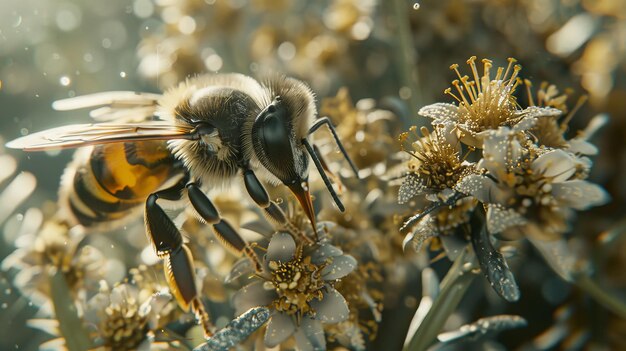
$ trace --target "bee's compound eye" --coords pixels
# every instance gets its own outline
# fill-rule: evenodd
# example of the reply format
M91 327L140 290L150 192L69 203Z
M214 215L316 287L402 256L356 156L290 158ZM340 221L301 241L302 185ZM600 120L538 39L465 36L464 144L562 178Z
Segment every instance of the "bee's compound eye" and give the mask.
M272 104L268 106L267 111L270 113L274 113L276 110L276 108L274 104Z

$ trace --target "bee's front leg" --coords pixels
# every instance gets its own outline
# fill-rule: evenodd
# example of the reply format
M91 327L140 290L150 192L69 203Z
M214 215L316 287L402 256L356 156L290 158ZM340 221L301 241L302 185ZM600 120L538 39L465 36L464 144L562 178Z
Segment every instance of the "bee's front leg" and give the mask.
M147 234L158 256L164 259L164 265L165 275L172 292L180 306L185 310L191 309L203 326L205 337L210 337L215 328L212 324L201 300L197 289L195 277L195 270L191 253L188 247L183 243L183 239L179 230L157 202L159 198L171 198L171 189L150 194L146 202L145 209L145 218Z
M254 266L256 272L262 272L262 266L258 258L251 245L245 242L242 238L228 222L221 218L218 211L210 200L197 184L190 182L187 186L188 196L192 205L197 212L207 223L212 225L215 233L219 240L226 246L237 252L242 253L250 259Z
M258 206L262 208L269 219L283 226L292 233L301 237L310 244L315 242L305 235L303 231L297 228L294 224L289 221L284 212L276 203L270 200L267 191L251 169L245 169L243 173L244 182L246 189L253 200Z

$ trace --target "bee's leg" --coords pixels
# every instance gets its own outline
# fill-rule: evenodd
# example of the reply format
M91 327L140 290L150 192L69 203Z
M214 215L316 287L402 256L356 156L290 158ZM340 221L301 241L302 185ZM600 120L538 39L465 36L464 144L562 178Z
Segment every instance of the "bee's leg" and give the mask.
M194 183L187 183L188 196L192 205L199 215L209 224L211 224L218 239L226 246L247 256L253 264L256 272L261 272L262 266L259 259L250 244L245 242L242 238L228 222L221 218L218 211L210 200L199 187Z
M338 135L334 126L331 121L328 117L324 117L317 119L309 129L307 134L309 135L313 133L323 125L326 124L331 132L334 138L336 143L344 157L346 159L357 178L359 177L357 168L349 156L342 143Z
M293 234L300 236L303 239L310 244L315 243L312 239L305 235L303 231L297 228L294 224L289 221L284 212L277 204L269 199L269 196L265 188L251 169L246 169L243 173L245 187L253 200L258 206L262 208L269 219L283 226Z
M153 247L159 257L164 259L164 265L165 275L171 290L177 301L183 309L187 310L191 309L203 326L205 337L210 337L214 328L200 299L195 281L195 273L192 255L189 249L184 243L180 232L172 221L157 203L158 198L175 199L176 191L175 187L151 194L146 201L145 214L146 230Z
M321 153L317 145L313 144L313 149L320 162L322 167L324 170L338 187L338 193L341 194L343 193L343 187L341 182L339 178L335 173L331 171L325 159Z

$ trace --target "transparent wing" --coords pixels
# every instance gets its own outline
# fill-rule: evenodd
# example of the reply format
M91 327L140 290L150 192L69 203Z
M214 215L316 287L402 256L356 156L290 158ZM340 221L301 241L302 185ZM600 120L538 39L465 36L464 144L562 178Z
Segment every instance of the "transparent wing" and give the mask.
M156 94L128 91L111 91L86 95L55 101L52 105L54 109L61 111L75 110L86 108L95 108L90 112L90 116L97 121L123 121L127 122L136 121L143 121L154 115L160 95Z
M173 125L169 122L159 121L146 121L141 123L105 123L69 125L50 129L28 135L14 140L6 144L7 148L20 149L27 151L38 151L58 149L74 148L98 144L152 140L193 139L199 138L200 133L192 126L186 127Z

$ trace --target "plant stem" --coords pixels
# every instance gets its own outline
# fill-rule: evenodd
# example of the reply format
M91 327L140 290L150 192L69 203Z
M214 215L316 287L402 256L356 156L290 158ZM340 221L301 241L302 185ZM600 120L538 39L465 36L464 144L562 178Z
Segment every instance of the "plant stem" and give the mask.
M409 108L413 117L417 117L418 108L421 104L421 90L420 90L418 74L416 67L417 61L417 57L413 42L409 20L409 11L414 11L409 6L405 0L392 0L394 18L396 19L396 25L398 37L397 39L399 51L399 66L402 85L410 90L411 95L408 100ZM415 123L426 122L426 119L415 119Z
M418 351L425 350L432 345L447 319L455 310L474 278L477 274L473 272L476 267L475 256L470 257L471 247L470 249L469 244L457 258L442 281L440 294L436 298L431 308L428 312L410 341L404 351Z
M51 298L54 308L56 318L59 323L59 328L64 339L66 348L70 351L83 351L91 348L91 343L88 334L83 326L66 280L64 274L59 270L52 269L49 273L49 279L51 290Z
M621 317L621 318L626 319L626 303L618 298L614 296L598 285L599 284L585 274L581 274L577 276L576 275L574 280L575 284L589 295L600 304L606 308L611 312Z

